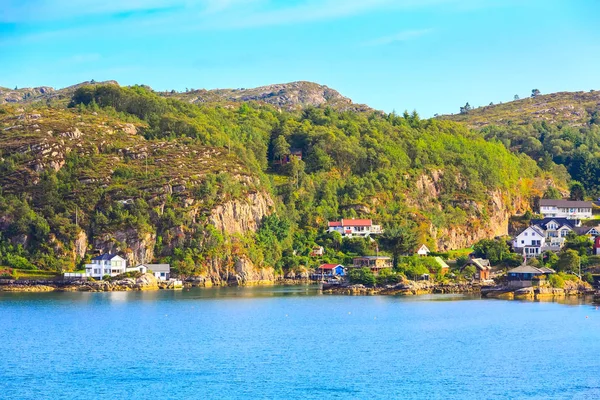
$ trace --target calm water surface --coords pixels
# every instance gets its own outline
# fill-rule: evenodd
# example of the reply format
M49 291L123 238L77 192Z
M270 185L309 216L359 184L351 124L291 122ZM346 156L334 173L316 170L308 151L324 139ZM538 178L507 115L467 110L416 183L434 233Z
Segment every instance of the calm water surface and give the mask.
M592 305L487 300L439 295L412 297L356 297L320 295L314 287L243 288L197 289L182 291L103 293L52 293L32 294L0 293L0 399L138 399L163 398L222 399L379 399L402 398L444 399L600 399L600 312Z

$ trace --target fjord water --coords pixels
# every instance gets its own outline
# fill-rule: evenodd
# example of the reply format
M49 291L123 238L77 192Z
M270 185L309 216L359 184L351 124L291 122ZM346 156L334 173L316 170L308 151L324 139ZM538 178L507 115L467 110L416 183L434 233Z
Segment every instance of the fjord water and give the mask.
M460 296L437 295L413 297L360 297L321 295L315 287L257 287L245 288L192 289L188 291L83 293L0 293L0 399L63 399L78 398L103 399L194 398L201 399L254 399L259 398L312 399L329 398L352 399L426 398L431 399L527 398L536 399L572 398L600 399L600 311L590 304L483 300Z

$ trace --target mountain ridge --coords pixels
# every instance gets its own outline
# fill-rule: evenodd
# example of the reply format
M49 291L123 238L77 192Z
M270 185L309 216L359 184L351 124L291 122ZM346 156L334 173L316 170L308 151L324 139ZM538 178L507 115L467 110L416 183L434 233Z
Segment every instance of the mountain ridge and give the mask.
M232 104L253 101L271 105L289 111L310 107L330 106L343 111L349 110L356 111L373 111L373 109L363 104L356 104L349 98L342 95L336 90L324 85L308 81L292 81L294 82L272 84L253 88L240 88L194 89L183 92L171 91L155 91L148 86L142 85L163 97L175 99L195 104L210 103L221 103ZM112 84L120 86L115 80L98 82L87 81L59 89L48 86L9 89L4 87L0 87L0 104L11 103L31 103L40 101L69 99L77 88L89 85L101 85Z

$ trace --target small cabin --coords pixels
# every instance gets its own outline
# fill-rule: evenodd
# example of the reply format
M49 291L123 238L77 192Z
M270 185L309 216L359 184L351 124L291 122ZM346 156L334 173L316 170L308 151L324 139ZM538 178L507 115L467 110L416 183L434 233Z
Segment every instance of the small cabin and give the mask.
M318 267L316 271L318 275L325 277L341 276L345 276L346 269L343 265L339 264L323 264Z
M353 268L369 268L374 274L378 274L380 270L385 269L392 269L392 262L390 257L384 256L364 256L362 257L358 257L353 259Z
M426 245L424 244L423 244L418 248L416 253L420 256L427 256L430 252L430 251Z

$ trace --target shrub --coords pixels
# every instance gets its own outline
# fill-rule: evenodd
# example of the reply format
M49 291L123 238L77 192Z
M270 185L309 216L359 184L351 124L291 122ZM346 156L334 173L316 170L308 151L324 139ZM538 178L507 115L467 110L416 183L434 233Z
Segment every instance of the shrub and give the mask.
M350 270L349 274L349 278L351 283L360 284L367 286L374 286L376 283L376 278L373 273L369 268L362 268L360 269L354 269Z
M557 274L553 274L549 276L548 281L550 285L554 288L564 288L565 284L565 282L563 278Z

